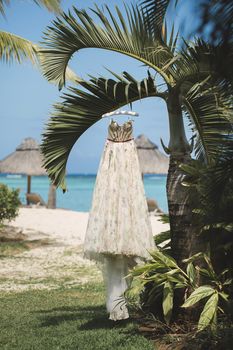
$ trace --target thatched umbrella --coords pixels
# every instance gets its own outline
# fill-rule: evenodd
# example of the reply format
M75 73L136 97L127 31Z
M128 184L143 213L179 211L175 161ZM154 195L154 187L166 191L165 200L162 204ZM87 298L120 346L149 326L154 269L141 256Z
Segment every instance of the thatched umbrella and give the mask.
M168 157L166 156L158 150L158 146L152 142L144 135L139 135L135 140L135 141L137 148L139 160L140 165L142 174L167 174L168 171L169 161Z
M158 150L158 146L151 141L144 135L139 135L135 140L136 145L137 147L138 155L142 176L145 174L167 174L168 170L169 161L167 157L162 153ZM152 211L158 213L156 214L161 214L162 212L157 203L156 200L147 198L148 211Z
M40 152L39 146L36 141L32 138L26 138L16 149L16 150L0 162L0 173L17 174L23 174L27 175L27 194L31 193L31 176L36 176L47 175L45 168L42 165L42 156Z

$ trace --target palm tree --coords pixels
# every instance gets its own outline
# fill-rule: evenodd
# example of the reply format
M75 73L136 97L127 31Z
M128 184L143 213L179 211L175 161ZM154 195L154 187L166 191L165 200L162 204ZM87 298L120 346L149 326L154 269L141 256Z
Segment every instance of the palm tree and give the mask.
M33 64L37 63L38 57L38 46L34 44L30 41L19 36L4 31L0 31L0 59L6 62L14 61L20 63L25 59L29 59ZM34 0L35 4L44 6L47 10L52 11L58 14L61 10L60 9L60 0ZM5 17L5 6L9 4L11 0L0 0L0 14Z
M109 7L105 6L106 15L101 8L95 7L91 12L98 17L98 23L84 10L74 9L74 14L64 14L53 22L53 26L49 27L45 35L42 63L44 73L48 80L56 81L60 89L64 86L66 68L74 53L85 48L99 48L122 53L139 60L163 79L167 88L163 90L157 86L155 78L150 72L143 81L138 81L127 72L120 76L112 72L114 79L90 77L90 81L79 81L80 87L70 87L63 97L63 103L58 103L45 131L42 147L45 159L45 166L53 182L65 190L65 168L69 154L74 144L83 133L96 122L101 119L102 114L138 100L149 97L161 97L167 105L169 119L170 137L169 146L164 148L170 155L170 163L167 184L167 191L171 229L173 255L182 266L182 259L196 252L198 245L198 238L192 225L191 215L192 209L188 201L185 189L181 184L183 175L179 165L190 161L191 148L186 138L183 120L183 113L188 116L194 132L196 156L208 162L212 162L218 152L218 146L224 147L225 137L231 130L229 107L229 101L219 86L213 86L214 68L211 61L215 54L214 49L201 40L196 40L192 45L185 42L183 50L177 51L176 46L178 36L174 34L174 27L169 38L163 20L164 11L160 10L160 15L153 20L149 16L150 12L141 10L137 6L125 7L126 20L117 6L115 18Z

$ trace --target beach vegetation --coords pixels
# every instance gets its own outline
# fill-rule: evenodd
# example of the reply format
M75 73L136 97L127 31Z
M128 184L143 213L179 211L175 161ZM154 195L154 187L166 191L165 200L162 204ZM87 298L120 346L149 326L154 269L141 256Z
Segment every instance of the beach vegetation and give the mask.
M193 217L196 223L197 233L205 243L206 251L194 255L183 261L185 269L180 268L170 255L169 244L169 232L161 233L156 240L159 251L151 253L152 259L143 266L135 268L132 272L133 282L131 287L127 292L129 302L149 315L153 312L157 325L155 329L159 328L159 322L172 328L179 322L182 332L186 332L183 338L196 338L194 348L212 348L223 347L230 350L230 339L226 340L231 331L233 315L233 271L232 267L233 251L233 233L232 212L233 204L232 181L233 177L232 166L232 154L229 147L228 152L220 157L216 163L209 165L196 160L181 166L185 175L183 184L187 189L189 199L193 204ZM178 305L187 310L185 313L177 310L177 298L182 300Z
M0 225L3 225L4 220L11 220L15 218L18 215L19 207L21 203L19 197L19 189L12 189L7 186L3 184L0 184Z
M231 349L231 344L233 339L232 324L233 311L232 306L232 279L227 268L218 275L214 269L210 259L206 254L200 253L195 255L184 261L187 266L185 270L181 269L177 264L174 259L162 251L159 250L151 253L152 259L144 265L135 267L131 273L133 278L133 282L130 288L126 293L126 301L135 309L141 311L142 317L140 330L145 336L156 341L156 346L164 346L165 349L175 349L179 348L192 350L219 349ZM182 309L187 311L178 313L176 299L181 294L176 291L182 291L181 296L184 296Z
M232 283L232 279L229 278L229 270L226 269L217 275L213 268L210 258L205 254L199 253L183 261L188 265L185 271L179 267L174 259L162 251L151 252L151 261L145 265L136 267L132 270L131 275L134 279L131 287L127 292L130 297L134 296L138 297L141 292L141 300L138 298L144 309L148 309L158 315L159 310L158 306L161 302L163 319L168 325L174 317L174 299L176 296L175 290L179 289L183 289L184 301L182 308L190 308L197 304L201 304L201 308L194 310L198 314L197 331L201 331L208 327L215 332L217 325L217 321L219 313L227 314L229 309L229 287ZM202 260L202 267L200 267L200 260Z
M211 260L215 270L219 273L227 269L233 278L233 268L232 264L233 258L233 218L232 214L233 202L233 152L229 150L226 155L222 155L215 164L209 165L194 160L188 165L183 165L182 168L186 174L184 184L186 186L190 199L193 203L193 218L198 224L199 229L198 233L206 243L206 248L210 255Z
M232 152L229 146L228 152L223 153L214 164L206 164L197 160L193 160L189 163L181 166L185 176L182 184L187 188L187 193L193 208L193 219L196 223L197 233L205 243L205 252L200 252L183 261L185 268L181 268L170 255L169 244L169 232L161 233L156 240L158 251L151 253L152 259L143 266L135 268L132 272L132 276L135 280L128 292L130 302L148 314L152 313L159 320L169 325L174 324L179 320L187 335L196 333L197 340L196 346L200 347L202 342L201 338L206 336L208 340L203 346L210 349L217 338L220 343L224 343L224 330L232 327L233 312L232 307L233 301L233 270L232 266L233 252L233 224L232 219L233 197L232 189L233 171ZM177 305L186 310L186 314L176 309ZM186 323L187 318L192 325L192 331ZM228 342L226 349L231 349ZM177 298L181 299L178 303Z

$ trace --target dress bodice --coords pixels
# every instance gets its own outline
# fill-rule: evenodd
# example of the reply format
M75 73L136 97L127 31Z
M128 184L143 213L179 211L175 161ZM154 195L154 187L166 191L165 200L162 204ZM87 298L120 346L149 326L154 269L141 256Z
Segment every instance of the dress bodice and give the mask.
M133 128L132 121L128 121L123 124L124 125L119 125L116 121L112 120L108 128L108 140L114 141L117 142L123 142L128 141L133 139Z

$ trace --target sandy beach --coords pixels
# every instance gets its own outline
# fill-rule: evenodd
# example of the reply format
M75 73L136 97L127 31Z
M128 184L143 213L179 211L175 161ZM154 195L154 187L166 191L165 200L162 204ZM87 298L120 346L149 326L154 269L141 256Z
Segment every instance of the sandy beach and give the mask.
M7 291L16 290L20 291L30 289L58 288L64 286L72 286L92 280L103 278L101 272L95 263L83 258L82 250L89 213L85 212L78 212L60 209L30 208L20 208L19 215L16 219L7 224L16 228L26 237L27 241L36 242L43 242L37 247L20 253L13 257L6 257L0 260L0 289ZM158 216L151 216L152 230L155 235L170 228L168 224L164 224L160 221Z

